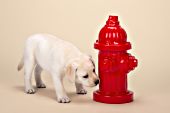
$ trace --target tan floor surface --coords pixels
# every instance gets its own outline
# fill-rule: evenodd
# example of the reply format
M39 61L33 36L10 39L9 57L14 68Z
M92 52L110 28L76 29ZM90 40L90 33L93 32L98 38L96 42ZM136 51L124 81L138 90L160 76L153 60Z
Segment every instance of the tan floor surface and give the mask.
M106 104L95 102L92 99L92 91L98 88L88 88L88 94L86 95L79 95L75 94L75 89L74 84L70 83L66 80L65 81L65 86L69 96L72 100L72 102L68 104L65 104L57 103L54 88L49 75L45 74L43 74L43 79L45 79L45 84L46 82L47 88L45 89L39 89L36 93L36 94L29 95L24 93L23 78L23 71L18 73L16 72L15 74L11 75L11 79L7 76L2 77L0 85L0 102L1 100L0 107L0 113L141 113L139 112L144 113L142 112L149 113L169 113L170 104L169 103L170 99L169 95L170 93L164 92L155 92L153 91L149 92L145 92L139 91L135 92L135 101L131 103L125 104L116 105L114 104Z

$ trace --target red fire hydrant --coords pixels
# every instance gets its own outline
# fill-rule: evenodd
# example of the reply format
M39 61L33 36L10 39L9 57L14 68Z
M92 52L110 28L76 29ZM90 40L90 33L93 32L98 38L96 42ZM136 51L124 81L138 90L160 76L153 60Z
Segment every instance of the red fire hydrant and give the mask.
M99 49L98 59L99 67L98 66L99 72L99 76L100 80L99 89L93 93L93 99L98 102L108 103L112 104L116 104L127 103L133 101L133 92L129 91L127 88L127 73L134 69L137 65L137 59L133 56L131 54L127 53L127 50L131 49L131 45L130 42L127 42L127 35L124 29L119 25L118 16L109 16L109 18L106 23L106 24L101 30L99 34L99 38L94 45L94 49Z

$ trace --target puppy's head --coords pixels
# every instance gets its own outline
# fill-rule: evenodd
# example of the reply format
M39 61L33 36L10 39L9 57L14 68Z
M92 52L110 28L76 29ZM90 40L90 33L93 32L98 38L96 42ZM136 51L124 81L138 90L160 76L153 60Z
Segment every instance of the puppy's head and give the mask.
M81 83L82 85L91 87L95 86L99 83L99 79L95 71L95 66L94 61L93 61L91 56L87 55L82 55L82 56L70 63L66 68L66 75L72 80L70 81L74 81L78 83Z

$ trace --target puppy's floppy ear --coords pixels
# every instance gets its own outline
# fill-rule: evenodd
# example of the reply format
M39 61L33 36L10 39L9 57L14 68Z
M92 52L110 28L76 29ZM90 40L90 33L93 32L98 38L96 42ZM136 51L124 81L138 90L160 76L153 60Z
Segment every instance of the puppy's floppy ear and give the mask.
M92 55L88 54L89 58L92 59Z
M85 54L85 57L92 62L92 63L95 68L95 64L94 61L92 57L93 56L89 54Z
M91 57L90 60L92 63L95 69L95 63L93 59Z
M75 82L75 76L78 65L75 63L71 63L73 64L68 64L66 67L65 74L69 79L71 82Z
M85 55L89 57L87 58L90 58L91 60L92 56L92 55L86 53Z

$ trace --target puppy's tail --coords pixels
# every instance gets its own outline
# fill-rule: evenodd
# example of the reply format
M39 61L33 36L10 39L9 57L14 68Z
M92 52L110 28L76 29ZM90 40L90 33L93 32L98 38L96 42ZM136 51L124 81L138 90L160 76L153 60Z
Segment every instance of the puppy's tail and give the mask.
M24 60L23 57L22 57L19 64L18 65L18 71L19 71L23 68L24 64Z

